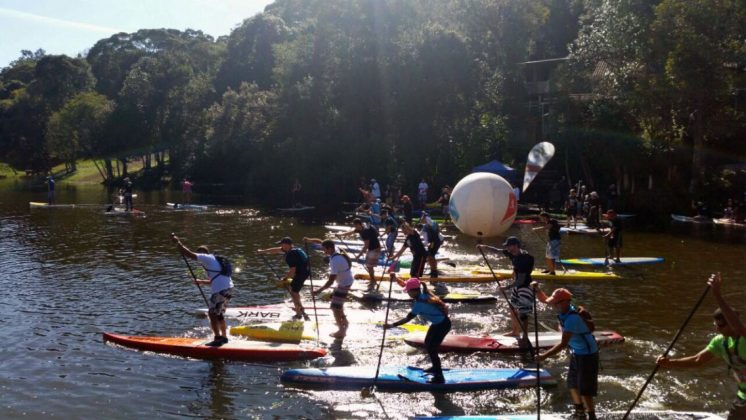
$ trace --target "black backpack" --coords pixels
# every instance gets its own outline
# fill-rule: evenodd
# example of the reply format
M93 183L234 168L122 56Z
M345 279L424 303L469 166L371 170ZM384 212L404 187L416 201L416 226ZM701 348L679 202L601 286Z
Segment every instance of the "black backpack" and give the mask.
M219 255L214 255L215 259L217 260L221 267L220 272L217 274L230 277L232 275L233 269L232 264L229 259L223 256Z

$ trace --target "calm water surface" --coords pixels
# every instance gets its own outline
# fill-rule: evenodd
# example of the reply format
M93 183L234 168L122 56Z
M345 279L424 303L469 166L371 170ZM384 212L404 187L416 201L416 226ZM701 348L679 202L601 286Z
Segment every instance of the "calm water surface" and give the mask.
M29 209L28 201L43 201L47 193L10 181L0 181L0 284L6 295L0 302L0 326L5 341L0 354L0 418L141 418L145 417L266 418L396 418L427 414L486 414L533 411L535 392L527 390L457 393L444 395L376 393L375 398L362 398L360 393L285 389L279 382L279 374L288 367L376 364L381 337L351 334L340 349L321 361L278 364L198 361L139 352L102 343L102 331L141 335L210 336L207 321L191 314L204 305L168 235L175 231L190 248L203 243L230 257L239 271L234 277L238 293L232 304L244 306L286 302L286 295L272 286L272 273L252 251L269 246L281 237L323 236L323 220L307 221L278 216L250 206L226 205L214 197L195 197L193 201L216 205L206 212L172 211L162 204L179 199L167 191L140 195L135 206L148 213L145 219L104 216L101 205L112 200L99 186L76 188L59 183L58 202L92 204L76 209ZM652 230L630 227L625 235L625 256L665 256L665 264L620 270L622 281L550 283L544 289L566 286L592 311L598 328L617 330L628 338L626 344L602 350L598 411L626 409L651 371L654 358L663 352L705 287L709 273L721 270L725 279L724 296L743 313L746 295L745 278L746 231L711 226L699 228L671 225ZM737 390L723 363L717 362L700 371L660 372L639 404L648 409L726 411ZM503 332L509 327L504 303L483 306L451 305L454 332L475 334ZM676 345L674 354L691 354L703 348L714 333L710 315L716 303L708 296ZM445 354L442 361L446 367L504 367L523 364L521 356ZM569 257L603 256L603 242L595 237L573 236L563 238L563 255ZM393 339L385 348L384 364L428 364L427 355ZM462 267L480 262L471 238L461 236L447 250ZM566 412L571 401L562 379L559 386L543 394L544 411ZM543 242L527 225L509 231L521 237L538 262L543 256ZM563 378L567 361L564 354L549 361L546 368ZM463 285L464 289L494 293L494 285ZM555 317L548 308L541 308L540 320L553 325ZM393 305L394 317L404 316L407 306ZM370 317L384 319L380 307ZM507 269L505 261L494 259L493 264ZM318 255L312 260L317 268L322 262ZM281 259L272 260L282 270Z

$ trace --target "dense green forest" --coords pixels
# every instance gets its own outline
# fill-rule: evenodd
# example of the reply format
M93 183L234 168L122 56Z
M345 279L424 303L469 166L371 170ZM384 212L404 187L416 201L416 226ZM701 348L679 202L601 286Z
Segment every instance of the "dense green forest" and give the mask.
M376 178L385 185L398 179L410 194L423 176L433 186L455 183L475 166L496 158L522 171L528 149L541 140L553 141L558 151L533 191L535 198L561 178L583 181L603 194L612 182L617 185L629 208L665 212L694 200L742 199L746 178L746 4L740 0L279 0L258 15L248 18L228 36L217 39L193 30L145 29L100 40L83 56L74 58L27 51L0 72L0 160L16 168L44 173L63 161L73 170L77 159L96 159L105 183L116 184L127 172L127 161L144 159L145 168L137 174L140 187L161 187L161 180L189 177L199 186L239 193L266 202L287 202L294 179L301 179L306 202L321 203L353 198L359 177Z

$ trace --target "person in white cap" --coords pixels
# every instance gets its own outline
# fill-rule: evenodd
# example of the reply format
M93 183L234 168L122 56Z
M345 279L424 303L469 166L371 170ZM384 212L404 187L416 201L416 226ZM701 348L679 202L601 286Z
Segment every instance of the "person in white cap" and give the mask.
M413 300L411 310L406 317L396 322L385 324L384 328L392 328L408 322L420 315L431 323L424 340L425 348L432 362L432 367L424 370L427 374L431 372L432 376L428 381L429 383L440 384L445 383L440 359L438 353L438 348L451 328L451 323L445 303L439 298L431 293L426 286L416 278L411 278L403 284L404 289ZM392 281L402 282L396 278L394 273L390 273Z

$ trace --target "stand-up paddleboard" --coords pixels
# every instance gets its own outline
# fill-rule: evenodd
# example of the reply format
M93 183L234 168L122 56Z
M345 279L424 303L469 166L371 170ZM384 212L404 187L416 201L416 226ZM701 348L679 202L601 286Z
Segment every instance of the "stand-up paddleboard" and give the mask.
M230 328L231 335L238 335L258 340L299 343L302 340L315 340L317 336L315 322L312 317L312 321L289 321L278 323L256 324L238 326ZM407 323L389 330L393 334L392 338L400 337L404 334L419 332L426 332L428 327L424 325L412 324ZM322 332L327 326L336 331L336 325L333 319L328 318L319 319Z
M127 347L142 350L200 359L220 359L250 361L284 361L307 360L325 356L327 352L324 348L305 348L290 344L270 343L251 341L233 340L218 347L204 345L211 341L210 339L182 337L163 337L131 336L108 333L103 333L104 341L112 342Z
M536 270L531 273L532 278L542 280L607 280L618 279L621 277L614 273L586 272L584 271L571 270L563 271L558 269L554 275ZM471 271L470 273L441 275L437 279L424 276L420 279L426 281L435 281L449 283L455 283L459 282L468 283L487 283L496 281L489 270L485 268ZM495 275L499 280L511 278L513 274L513 270L500 269L502 270L494 270ZM354 278L365 280L369 279L368 273L357 273ZM410 277L409 273L401 273L398 277L406 280ZM388 281L390 277L384 276L383 280ZM375 279L380 281L380 278Z
M426 391L469 391L490 389L527 388L535 386L537 381L536 370L510 369L444 369L445 384L431 384L427 382L432 376L418 367L382 366L375 384L378 390L407 392ZM282 384L328 389L360 389L374 385L376 366L349 366L318 369L292 369L282 373L281 380ZM557 382L548 371L540 370L541 386L555 386Z
M632 265L651 264L664 262L664 258L660 257L622 257L620 262L616 262L615 260L611 259L606 260L605 258L585 258L565 259L561 259L560 263L564 265L583 265L587 266L624 265Z
M709 224L714 223L712 219L700 217L691 217L682 215L670 214L673 221L684 223L703 224Z
M535 219L517 219L513 221L513 224L522 225L526 225L535 224L539 223L539 221Z
M564 271L560 269L557 269L554 275L537 270L534 270L531 275L532 279L543 280L556 280L560 281L565 280L609 280L618 279L621 277L614 273L593 272L589 271L568 270ZM511 278L513 274L513 270L502 269L494 270L496 276L500 279L504 279ZM489 269L481 268L480 269L474 270L473 273L482 275L491 274Z
M724 418L715 414L700 412L664 411L632 411L627 418L630 420L724 420ZM412 419L423 420L447 420L451 419L456 420L536 420L536 414L499 414L497 415L453 416L420 416L412 417ZM613 412L596 412L597 417L604 419L621 420L627 412L621 411ZM570 416L541 412L541 419L551 420L570 419Z
M144 217L146 216L145 212L137 209L133 209L129 211L122 209L118 208L114 208L109 210L104 211L104 215L108 216L117 217Z
M579 226L575 228L571 227L561 227L560 230L561 233L576 234L586 234L590 235L597 234L604 234L608 233L611 229L603 227L596 229L597 228L581 227Z
M348 293L348 302L353 300L377 302L389 300L395 302L410 302L414 300L406 293L400 292L392 292L389 299L388 292L382 291L376 291L378 292L360 293L352 292ZM462 293L454 292L439 296L441 300L447 303L482 304L496 303L497 297L489 295L484 295L477 293ZM331 293L322 296L322 299L326 301L330 300Z
M183 203L175 203L167 202L166 207L173 210L186 210L203 211L208 210L208 206L206 205L189 204Z
M490 352L511 353L528 351L529 347L520 345L518 338L509 336L472 336L448 334L438 348L438 352L472 352L477 351ZM593 334L599 346L624 343L625 338L618 333L613 331L595 331ZM540 332L538 348L544 349L550 348L561 342L562 332ZM425 334L415 333L404 336L404 341L408 344L415 347L424 347ZM529 333L533 348L537 347L536 341L533 333Z
M46 202L29 202L29 207L32 208L74 208L78 206L79 205L73 204L50 204Z
M234 319L240 319L244 321L259 322L281 321L290 320L295 314L293 308L285 304L276 304L274 305L236 307L228 307L225 312L224 317ZM319 317L331 317L332 315L330 308L326 306L316 308ZM194 311L196 316L207 316L208 311L205 307ZM313 316L313 308L305 308L309 316Z
M299 212L303 212L310 211L315 209L315 206L296 206L298 207L284 208L277 208L278 211L283 212L292 213Z
M713 219L714 224L732 227L737 227L741 228L746 227L746 224L742 223L739 223L732 219L728 218L717 218Z

